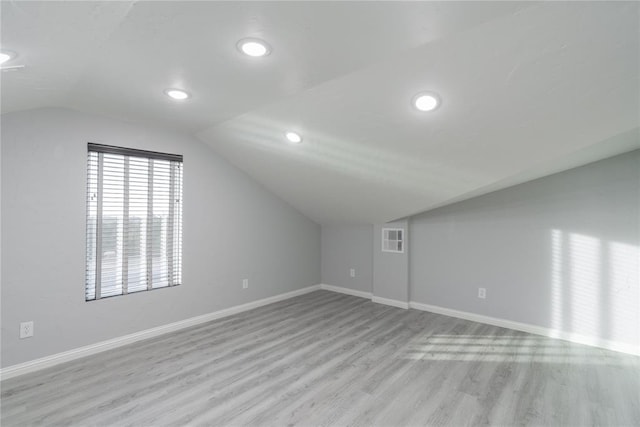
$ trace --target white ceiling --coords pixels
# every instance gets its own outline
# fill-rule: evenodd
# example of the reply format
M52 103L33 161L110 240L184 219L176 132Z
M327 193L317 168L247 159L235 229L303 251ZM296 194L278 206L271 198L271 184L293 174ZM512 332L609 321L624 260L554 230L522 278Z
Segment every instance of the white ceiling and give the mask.
M565 3L473 2L2 2L2 47L20 54L11 64L25 64L24 70L2 73L2 113L55 105L132 121L170 127L194 135L299 210L320 223L388 221L640 147L640 3L630 2L571 2ZM258 37L270 42L274 52L262 59L240 55L235 44L243 37ZM437 91L444 103L433 113L418 113L410 106L411 97L423 90ZM167 87L181 87L192 93L194 98L178 104L162 94ZM291 129L301 132L305 141L296 147L284 143L283 133Z

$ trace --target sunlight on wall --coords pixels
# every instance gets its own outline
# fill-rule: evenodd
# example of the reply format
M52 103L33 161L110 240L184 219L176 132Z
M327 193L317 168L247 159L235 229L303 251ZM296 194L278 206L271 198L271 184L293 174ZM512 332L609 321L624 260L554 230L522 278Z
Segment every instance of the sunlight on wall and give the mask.
M563 243L563 236L561 230L552 230L552 253L551 251L552 261L551 284L552 284L551 295L551 328L561 330L563 326L563 291L562 287L563 283L563 258L562 260L563 251L562 247Z
M551 232L551 288L550 292L551 320L551 329L593 337L600 342L604 340L637 345L640 340L640 247L631 244L603 241L596 237L554 229Z
M609 275L608 298L610 306L610 325L612 338L618 340L627 340L635 338L636 342L640 342L640 248L627 244L612 242L609 246Z
M600 241L593 237L572 233L569 237L569 250L568 257L570 276L571 298L571 324L573 328L583 334L592 335L598 335L600 323L600 302L599 295L601 284L600 270L602 261L600 251Z

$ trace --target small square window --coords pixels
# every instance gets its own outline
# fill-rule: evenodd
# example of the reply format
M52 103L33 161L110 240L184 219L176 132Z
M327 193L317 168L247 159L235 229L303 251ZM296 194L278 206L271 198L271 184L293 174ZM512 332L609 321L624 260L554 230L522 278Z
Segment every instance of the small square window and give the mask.
M402 229L382 228L382 252L404 253L404 245L403 238L404 234Z

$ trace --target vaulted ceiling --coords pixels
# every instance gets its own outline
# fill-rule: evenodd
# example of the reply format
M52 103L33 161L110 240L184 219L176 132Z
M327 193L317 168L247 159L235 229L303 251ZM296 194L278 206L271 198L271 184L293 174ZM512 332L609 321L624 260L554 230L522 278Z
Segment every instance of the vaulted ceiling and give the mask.
M2 113L55 105L174 129L194 135L287 202L320 223L389 221L640 147L640 4L633 2L251 2L126 1L114 2L2 2L2 48L19 54L10 64L26 65L21 69L2 72ZM271 54L258 59L241 54L235 44L244 37L262 38L272 46ZM443 102L437 110L426 113L413 109L410 99L423 90L437 93ZM162 92L172 86L190 91L192 98L176 103ZM302 144L288 145L283 134L291 129L303 135Z

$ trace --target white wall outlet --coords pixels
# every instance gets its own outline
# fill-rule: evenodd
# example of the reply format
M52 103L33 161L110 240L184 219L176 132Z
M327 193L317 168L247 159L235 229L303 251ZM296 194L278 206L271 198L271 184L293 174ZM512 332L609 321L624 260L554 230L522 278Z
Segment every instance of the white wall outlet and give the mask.
M352 268L350 270L350 277L353 278L355 277L356 273L355 274L355 270L356 269Z
M478 288L478 298L485 299L486 297L486 288Z
M32 321L27 321L29 322L24 322L20 323L20 339L31 337L34 335L34 322Z
M247 289L249 285L249 283L248 279L243 279L242 281L242 285L243 289Z

